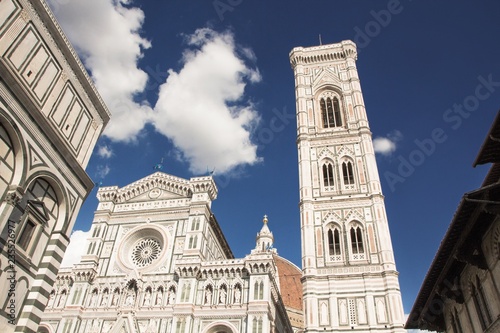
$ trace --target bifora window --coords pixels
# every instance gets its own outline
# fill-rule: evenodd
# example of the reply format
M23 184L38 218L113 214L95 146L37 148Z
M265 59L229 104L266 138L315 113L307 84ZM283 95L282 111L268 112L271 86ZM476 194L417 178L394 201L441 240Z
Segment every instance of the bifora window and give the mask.
M341 255L340 234L339 229L335 227L336 228L330 229L328 231L328 243L330 260L333 261L338 261L342 260Z
M325 162L327 163L323 164L323 175L324 187L326 188L330 188L334 186L334 180L333 167L331 163L329 162Z
M363 259L365 258L364 253L364 247L361 227L357 226L353 226L350 230L351 246L351 250L353 257L353 259Z
M354 183L354 176L352 163L350 161L346 161L342 163L342 170L344 182L344 185L353 185Z
M342 122L339 102L336 96L332 98L328 97L326 99L321 97L320 102L321 113L322 115L323 127L325 128L342 127Z

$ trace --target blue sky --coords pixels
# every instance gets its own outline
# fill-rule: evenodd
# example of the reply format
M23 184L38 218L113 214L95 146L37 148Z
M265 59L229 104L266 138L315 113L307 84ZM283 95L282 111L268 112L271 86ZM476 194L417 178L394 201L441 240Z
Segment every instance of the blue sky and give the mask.
M54 13L82 58L114 116L99 142L86 170L92 178L106 186L124 186L154 172L153 166L163 161L163 172L186 178L213 171L220 191L213 209L236 257L244 257L255 245L255 236L261 227L262 216L267 213L278 253L300 266L300 248L294 83L288 55L293 47L318 45L320 34L323 45L349 39L358 43L358 69L371 128L379 152L377 158L400 279L405 313L409 312L424 277L463 193L479 187L489 167L471 167L500 104L500 46L498 42L500 3L492 0L443 2L410 0L370 1L260 1L240 0L190 1L50 0ZM95 188L82 208L74 229L84 231L89 229L97 203Z

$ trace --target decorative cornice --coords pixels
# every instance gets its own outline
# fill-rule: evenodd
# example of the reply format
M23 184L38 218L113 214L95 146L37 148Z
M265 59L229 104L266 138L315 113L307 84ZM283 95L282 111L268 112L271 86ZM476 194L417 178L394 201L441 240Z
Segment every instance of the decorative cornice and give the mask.
M357 54L356 45L350 39L339 43L303 48L305 47L295 47L290 53L289 57L292 68L294 68L298 65L309 65L326 64L338 60L344 60L347 58L357 59Z

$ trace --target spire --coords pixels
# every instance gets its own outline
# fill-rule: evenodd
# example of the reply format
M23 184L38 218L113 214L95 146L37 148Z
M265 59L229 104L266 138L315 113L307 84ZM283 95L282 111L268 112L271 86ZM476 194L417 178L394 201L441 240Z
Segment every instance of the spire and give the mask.
M256 249L255 247L256 252L267 252L273 250L273 243L274 239L273 235L268 226L268 219L267 215L264 215L264 217L262 221L263 225L259 233L257 233L256 242Z

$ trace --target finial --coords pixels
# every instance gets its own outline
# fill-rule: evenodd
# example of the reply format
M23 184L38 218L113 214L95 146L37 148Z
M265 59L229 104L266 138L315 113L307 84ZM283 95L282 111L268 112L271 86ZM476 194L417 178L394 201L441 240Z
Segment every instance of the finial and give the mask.
M321 46L322 44L321 33L320 35L319 33L319 42Z
M267 215L264 215L263 222L265 224L269 223L268 222L268 218Z

